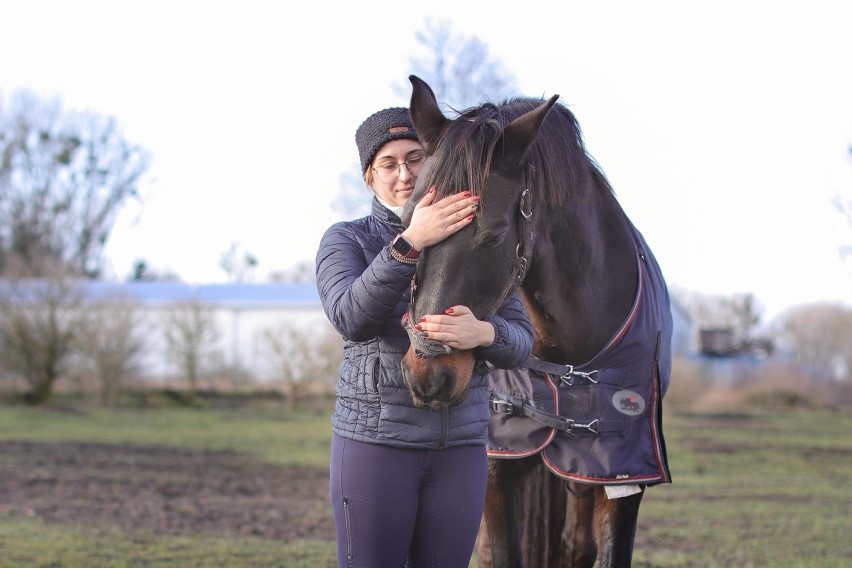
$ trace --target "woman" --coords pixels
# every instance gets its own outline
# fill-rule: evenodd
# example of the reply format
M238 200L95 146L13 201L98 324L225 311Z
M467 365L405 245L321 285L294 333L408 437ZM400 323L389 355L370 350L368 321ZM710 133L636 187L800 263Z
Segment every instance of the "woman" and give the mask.
M364 180L374 193L371 216L331 226L322 237L317 256L317 286L327 317L345 340L334 414L330 475L330 490L336 524L339 566L402 567L408 561L412 567L468 567L483 510L487 469L486 445L489 414L486 374L479 364L464 403L441 412L415 406L403 379L400 364L410 342L400 322L410 300L410 286L420 252L467 226L474 218L478 199L463 191L434 203L434 189L419 201L407 229L399 218L426 158L406 108L386 108L368 117L355 132ZM518 295L511 296L493 317L480 322L466 306L452 306L452 314L429 315L418 325L433 338L458 349L476 349L477 358L507 369L523 364L532 349L532 329ZM446 441L441 442L441 428L446 429Z

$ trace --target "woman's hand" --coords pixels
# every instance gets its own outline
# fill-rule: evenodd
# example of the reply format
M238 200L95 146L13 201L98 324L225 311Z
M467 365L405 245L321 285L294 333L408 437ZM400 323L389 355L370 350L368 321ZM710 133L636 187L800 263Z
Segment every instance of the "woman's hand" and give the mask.
M478 206L479 197L470 195L470 191L464 191L444 198L434 203L435 193L435 188L431 188L415 207L409 225L402 234L416 249L421 251L430 246L440 242L466 226L473 220L475 212Z
M447 309L444 315L427 315L422 317L420 322L414 326L417 330L426 332L428 338L440 341L453 348L462 350L491 345L495 338L495 330L492 324L477 319L467 306L458 305Z

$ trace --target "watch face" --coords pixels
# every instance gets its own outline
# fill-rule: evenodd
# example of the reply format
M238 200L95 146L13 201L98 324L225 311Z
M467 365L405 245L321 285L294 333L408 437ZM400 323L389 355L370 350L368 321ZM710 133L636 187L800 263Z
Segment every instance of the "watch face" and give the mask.
M413 247L410 243L401 236L397 236L392 245L395 250L402 255L405 256L409 254L412 251Z

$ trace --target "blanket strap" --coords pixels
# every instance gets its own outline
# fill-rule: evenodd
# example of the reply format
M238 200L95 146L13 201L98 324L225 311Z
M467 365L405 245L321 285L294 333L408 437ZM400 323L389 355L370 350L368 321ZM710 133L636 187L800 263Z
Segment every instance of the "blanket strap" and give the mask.
M575 377L583 378L596 385L598 382L595 378L598 372L596 369L588 372L577 371L573 365L565 365L552 363L540 360L534 357L529 357L522 367L539 371L559 378L561 382L568 386L573 386Z
M581 431L593 434L606 434L623 433L624 425L621 421L613 420L603 420L595 419L585 423L578 422L572 419L538 409L532 406L525 400L508 396L501 393L493 392L490 399L492 413L504 415L524 415L545 425L556 430L568 433L574 433Z

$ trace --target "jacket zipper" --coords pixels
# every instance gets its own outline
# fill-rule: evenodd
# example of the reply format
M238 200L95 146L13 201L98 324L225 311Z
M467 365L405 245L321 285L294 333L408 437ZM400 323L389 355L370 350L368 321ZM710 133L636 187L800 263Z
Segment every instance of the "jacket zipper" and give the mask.
M444 449L447 440L448 432L448 416L449 410L446 406L439 409L440 431L439 449Z

